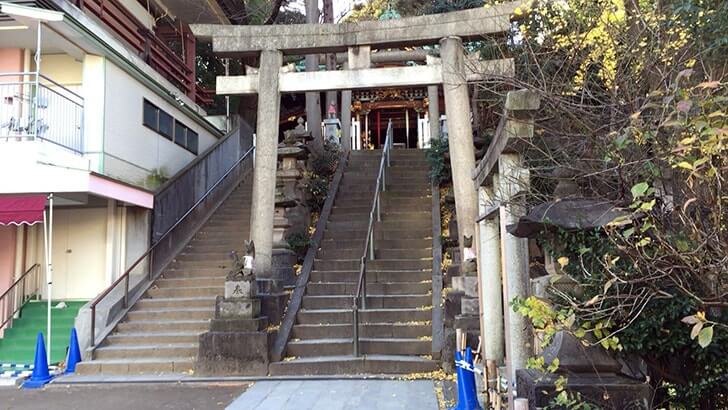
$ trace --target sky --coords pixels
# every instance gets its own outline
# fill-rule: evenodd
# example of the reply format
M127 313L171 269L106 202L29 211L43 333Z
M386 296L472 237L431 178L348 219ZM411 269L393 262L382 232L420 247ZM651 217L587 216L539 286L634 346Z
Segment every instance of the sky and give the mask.
M337 20L342 16L356 4L363 3L367 2L364 0L333 0L333 3L335 20ZM289 7L300 11L305 14L304 11L304 0L294 0L289 3ZM323 9L323 1L319 0L319 9Z

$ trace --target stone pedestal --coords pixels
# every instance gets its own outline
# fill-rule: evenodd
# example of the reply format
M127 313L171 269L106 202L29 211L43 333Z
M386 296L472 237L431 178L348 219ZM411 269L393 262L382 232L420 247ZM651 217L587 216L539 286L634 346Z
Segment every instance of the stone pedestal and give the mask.
M210 331L199 336L199 351L195 371L196 375L223 375L246 376L267 376L269 363L268 352L268 335L266 331L244 331L224 332Z
M268 350L268 333L266 329L268 322L266 317L260 316L261 310L261 301L257 296L257 283L252 279L242 280L228 280L225 284L225 296L217 296L214 318L211 322L209 331L199 336L198 357L195 368L196 373L202 375L266 375L269 361Z
M556 394L554 384L560 374L568 378L567 391L580 393L585 401L596 404L602 408L633 409L649 409L651 390L649 384L618 375L621 365L599 346L585 347L573 336L564 332L560 332L555 335L551 344L545 349L543 355L547 366L556 358L559 358L559 368L556 374L547 374L531 369L519 369L516 376L518 397L528 398L529 410L546 407Z

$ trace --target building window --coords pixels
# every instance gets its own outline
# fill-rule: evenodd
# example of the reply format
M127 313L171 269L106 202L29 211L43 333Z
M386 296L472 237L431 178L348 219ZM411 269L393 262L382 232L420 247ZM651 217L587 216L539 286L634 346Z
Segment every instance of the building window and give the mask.
M144 125L156 131L158 128L158 115L159 109L148 101L144 99L143 112L143 125Z
M174 136L173 129L173 118L167 113L159 109L159 127L158 132L167 138L172 140Z
M187 149L189 150L196 155L198 154L199 143L199 139L198 134L190 129L187 129Z
M199 147L199 139L198 134L182 123L176 120L168 113L164 111L145 99L143 103L143 125L149 128L192 153L197 155Z
M175 125L174 140L175 143L181 146L186 147L186 135L187 129L183 124L178 121L175 121Z

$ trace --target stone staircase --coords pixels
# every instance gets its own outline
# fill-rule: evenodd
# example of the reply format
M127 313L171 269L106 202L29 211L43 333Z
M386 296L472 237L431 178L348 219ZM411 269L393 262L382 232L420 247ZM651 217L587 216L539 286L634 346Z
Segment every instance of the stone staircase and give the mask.
M231 264L230 254L232 250L242 251L244 241L249 235L251 190L252 184L247 180L234 191L144 295L132 308L101 345L94 351L93 360L80 363L77 368L78 374L150 374L190 372L194 367L198 349L198 336L208 330L210 321L214 315L216 296L224 294L224 281Z
M359 274L359 259L362 255L381 151L357 151L352 153L330 216L322 244L318 251L306 292L287 346L285 360L270 365L270 375L396 374L435 371L438 365L431 359L432 311L431 281L432 261L432 223L430 186L427 174L429 169L422 150L393 150L387 178L387 189L382 198L382 223L375 226L376 260L368 262L367 287L367 310L360 310L360 347L362 355L357 358L352 355L352 300Z

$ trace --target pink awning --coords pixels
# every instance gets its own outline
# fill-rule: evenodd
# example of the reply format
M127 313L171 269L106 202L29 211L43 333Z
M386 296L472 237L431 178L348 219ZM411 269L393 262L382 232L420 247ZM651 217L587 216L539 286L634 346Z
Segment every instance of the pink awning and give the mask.
M0 225L19 225L24 224L31 225L43 221L43 212L45 207L47 195L24 195L22 196L0 196Z

